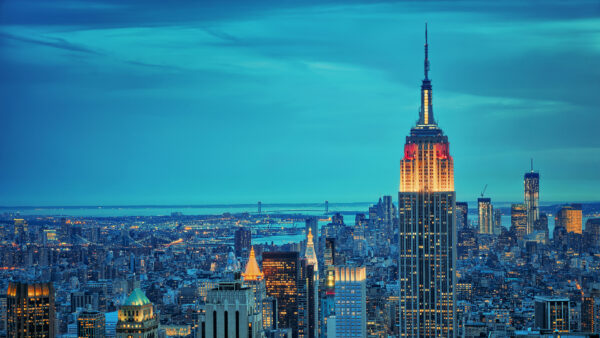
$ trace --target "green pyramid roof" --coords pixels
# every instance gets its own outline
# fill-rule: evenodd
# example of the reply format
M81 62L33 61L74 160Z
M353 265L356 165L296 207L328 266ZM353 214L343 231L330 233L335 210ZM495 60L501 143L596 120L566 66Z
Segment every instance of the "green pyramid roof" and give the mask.
M144 293L140 288L135 288L132 292L127 298L124 304L122 305L131 305L140 306L144 305L149 304L151 303Z

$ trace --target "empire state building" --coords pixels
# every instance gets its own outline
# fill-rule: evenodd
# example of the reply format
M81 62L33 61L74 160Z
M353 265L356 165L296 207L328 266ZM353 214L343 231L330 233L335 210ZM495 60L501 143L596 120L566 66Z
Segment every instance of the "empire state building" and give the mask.
M431 81L428 76L429 68L427 34L427 28L425 34L425 49L424 78L421 88L421 107L418 121L406 138L403 158L400 163L399 210L399 241L400 333L402 337L452 337L456 335L456 323L454 303L455 297L454 293L456 257L455 199L453 167L453 160L449 153L449 140L435 122L433 111Z

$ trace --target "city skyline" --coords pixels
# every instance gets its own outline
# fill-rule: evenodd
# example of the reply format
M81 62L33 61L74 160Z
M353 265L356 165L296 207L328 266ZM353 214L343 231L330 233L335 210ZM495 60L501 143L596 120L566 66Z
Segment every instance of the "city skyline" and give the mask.
M381 195L395 195L398 160L402 153L402 135L411 129L418 106L415 93L421 71L420 50L423 23L429 21L437 87L436 105L447 134L452 137L457 163L455 182L458 200L475 200L484 184L495 201L518 201L522 199L522 177L531 157L542 176L540 201L597 201L600 142L593 136L598 117L595 99L598 60L594 40L598 19L597 7L592 1L538 6L513 2L499 6L475 3L468 7L397 3L364 4L359 2L279 6L265 1L250 9L233 0L226 10L199 4L184 8L166 7L159 2L131 3L127 6L104 0L89 8L82 2L5 1L2 6L0 43L4 46L0 58L3 111L0 115L6 130L0 137L0 155L6 159L0 179L0 205L109 205L225 203L337 201L342 202L365 201Z

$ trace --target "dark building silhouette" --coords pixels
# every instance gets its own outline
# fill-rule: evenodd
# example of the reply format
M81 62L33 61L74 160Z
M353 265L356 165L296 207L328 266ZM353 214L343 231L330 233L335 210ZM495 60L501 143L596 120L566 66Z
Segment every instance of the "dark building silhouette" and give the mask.
M234 241L235 253L237 257L247 256L249 254L251 246L251 230L243 227L235 230Z
M278 327L291 329L293 338L298 337L298 288L300 273L300 261L298 252L263 252L263 270L266 287L266 292L269 297L273 297L277 299L278 309Z
M11 282L8 287L7 294L7 337L47 337L51 338L55 337L55 295L54 288L52 283L29 283Z

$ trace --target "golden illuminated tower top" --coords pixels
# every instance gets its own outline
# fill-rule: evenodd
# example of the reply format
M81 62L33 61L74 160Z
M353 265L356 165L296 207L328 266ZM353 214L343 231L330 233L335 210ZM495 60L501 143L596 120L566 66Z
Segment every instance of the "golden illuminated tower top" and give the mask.
M308 263L314 265L315 271L318 271L318 262L316 254L314 247L314 242L311 228L309 228L309 231L307 235L307 246L305 252L305 257L308 261Z
M416 126L411 129L411 134L407 136L404 151L404 156L401 162L400 183L399 192L441 192L454 191L453 168L453 160L449 153L449 145L447 137L437 125L434 118L432 100L432 88L431 81L428 76L429 68L427 32L427 25L425 31L425 52L424 73L425 77L422 82L421 91L421 106Z
M264 275L260 270L257 263L255 256L255 253L253 247L251 249L249 258L246 267L245 271L242 275L245 281L254 281L263 279Z

